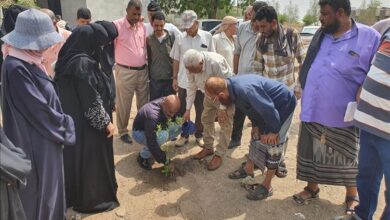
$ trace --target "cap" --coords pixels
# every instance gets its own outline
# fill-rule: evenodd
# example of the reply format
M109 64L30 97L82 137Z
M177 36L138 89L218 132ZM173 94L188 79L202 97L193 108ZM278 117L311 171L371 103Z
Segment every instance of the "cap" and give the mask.
M187 10L183 12L181 17L182 21L182 28L185 29L190 28L194 23L197 19L197 15L195 11L191 10Z

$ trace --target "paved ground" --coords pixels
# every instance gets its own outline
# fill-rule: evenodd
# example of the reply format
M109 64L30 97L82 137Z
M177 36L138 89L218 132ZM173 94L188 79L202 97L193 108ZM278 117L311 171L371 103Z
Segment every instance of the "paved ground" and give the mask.
M319 220L327 220L343 214L345 191L343 187L327 186L321 186L320 199L313 201L306 205L301 206L296 204L291 198L293 194L302 190L306 183L295 179L296 165L296 146L299 127L298 113L300 109L297 109L291 130L289 143L286 158L289 174L286 179L274 179L274 195L267 200L254 202L246 199L246 191L240 186L240 182L228 179L228 173L238 167L245 159L245 155L248 151L248 144L250 133L250 127L245 127L242 146L229 152L220 169L210 172L205 169L205 161L195 161L190 157L201 149L195 145L193 138L188 146L178 149L175 159L180 174L175 177L165 177L158 168L152 171L147 172L138 167L136 158L141 146L135 144L129 145L121 143L117 135L114 140L117 183L119 187L118 196L121 206L110 212L92 215L81 215L81 217L89 220L126 219L194 219L198 220L239 219L250 219L279 220L302 219ZM379 202L378 213L382 211L384 206L383 185ZM131 115L131 122L135 114L135 106ZM74 214L70 209L68 215Z

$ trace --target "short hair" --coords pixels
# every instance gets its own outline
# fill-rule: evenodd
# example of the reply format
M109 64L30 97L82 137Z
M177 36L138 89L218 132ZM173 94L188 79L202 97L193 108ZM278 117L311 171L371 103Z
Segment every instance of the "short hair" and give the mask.
M351 15L351 7L350 0L319 0L319 5L322 6L328 5L333 8L334 11L336 11L341 8L344 9L345 13L349 16Z
M258 21L262 21L260 20L266 19L267 22L272 22L274 20L278 21L278 18L277 13L274 7L270 6L267 6L263 7L256 12L255 19Z
M183 62L186 68L187 67L193 67L197 65L199 65L200 61L201 63L203 59L202 53L194 49L190 49L186 51L183 56Z
M138 10L142 9L142 4L140 0L131 0L128 2L127 9L128 9L132 7L134 7Z
M77 19L91 19L91 11L87 8L79 8L77 11Z
M162 11L161 10L160 6L157 1L152 0L148 5L147 7L147 11L152 12Z
M156 11L155 13L154 11L151 17L151 22L153 22L155 20L164 20L165 22L165 17L164 13L160 11Z
M259 9L263 7L268 6L267 2L261 1L257 1L253 3L252 6L252 10L256 13Z

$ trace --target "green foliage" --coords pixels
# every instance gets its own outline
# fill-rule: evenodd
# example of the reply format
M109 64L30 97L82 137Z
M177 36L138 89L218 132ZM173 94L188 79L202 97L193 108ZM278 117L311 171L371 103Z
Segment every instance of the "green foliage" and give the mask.
M288 24L289 23L297 23L299 19L299 10L298 5L293 3L292 0L290 0L288 5L286 7L284 11L285 16L286 16Z
M160 0L159 2L161 7L164 11L167 14L171 12L171 9L177 9L180 13L184 11L189 9L194 10L197 14L199 18L203 17L212 19L217 17L217 11L219 10L223 10L227 13L231 10L232 6L232 2L229 0L178 0L174 1L170 0Z
M288 20L288 16L286 14L282 13L283 14L278 14L278 19L279 23L283 24L287 22Z
M12 5L15 4L17 4L31 8L37 8L38 6L34 0L1 0L0 3L0 7L7 8Z
M306 14L303 18L302 22L303 21L305 26L311 25L317 21L317 18L312 15Z

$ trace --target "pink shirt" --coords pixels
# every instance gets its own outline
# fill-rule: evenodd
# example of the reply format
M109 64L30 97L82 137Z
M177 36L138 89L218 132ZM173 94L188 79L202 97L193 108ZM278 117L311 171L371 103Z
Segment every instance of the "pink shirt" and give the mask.
M116 63L128 66L134 67L138 67L142 66L146 64L146 30L143 22L138 22L133 28L125 17L124 18L113 21L117 29L119 34L115 41L115 59Z
M53 78L54 76L54 70L52 66L53 63L57 61L59 51L61 49L65 42L71 34L71 32L66 30L62 28L58 28L58 33L63 37L64 41L56 44L47 49L43 54L43 59L42 63L45 67L48 74L49 75Z

